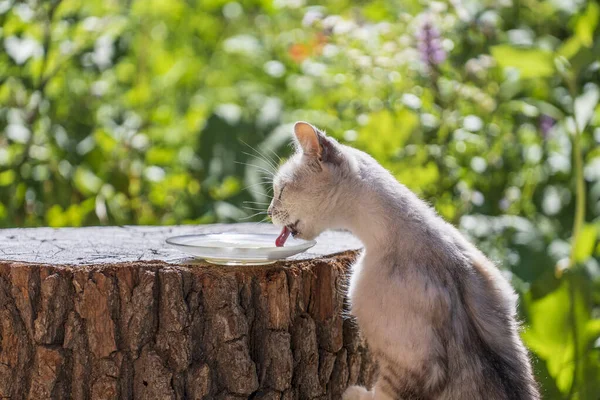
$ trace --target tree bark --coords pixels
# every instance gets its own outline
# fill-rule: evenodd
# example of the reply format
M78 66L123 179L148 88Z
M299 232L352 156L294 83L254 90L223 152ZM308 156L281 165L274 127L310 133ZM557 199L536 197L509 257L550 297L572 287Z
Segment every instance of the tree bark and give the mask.
M356 256L359 245L348 233L325 234L313 250L292 260L265 266L221 267L192 260L163 245L165 237L184 233L233 229L229 225L208 227L144 228L21 229L0 231L0 398L21 399L240 399L338 399L349 384L370 384L376 368L352 320L344 318L345 286L349 266ZM271 227L252 225L236 225L235 230L268 231Z

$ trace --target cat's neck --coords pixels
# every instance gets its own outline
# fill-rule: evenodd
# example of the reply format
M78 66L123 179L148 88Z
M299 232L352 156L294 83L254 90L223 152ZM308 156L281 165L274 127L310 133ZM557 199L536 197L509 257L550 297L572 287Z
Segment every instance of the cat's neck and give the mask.
M394 234L389 221L382 217L383 216L371 211L361 210L354 213L346 222L346 228L363 243L365 249L371 252L381 252L385 247L389 246L390 240L393 238Z
M390 251L396 251L402 247L411 245L421 240L423 233L431 225L436 224L434 213L408 189L396 181L393 177L382 174L373 176L367 185L357 185L356 195L347 199L347 211L344 217L344 228L352 232L364 245L368 252L386 253Z

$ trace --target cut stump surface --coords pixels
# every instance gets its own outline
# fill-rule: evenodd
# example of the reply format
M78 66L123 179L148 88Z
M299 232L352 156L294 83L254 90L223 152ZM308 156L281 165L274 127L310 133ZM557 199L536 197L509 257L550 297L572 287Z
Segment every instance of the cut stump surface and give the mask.
M344 318L346 277L361 245L352 235L340 232L325 233L318 240L318 245L298 256L267 266L216 266L192 259L165 244L166 237L183 234L232 231L253 232L276 232L272 226L262 224L169 227L104 227L53 229L49 228L0 230L0 399L244 399L338 399L349 384L370 384L376 370L352 320Z

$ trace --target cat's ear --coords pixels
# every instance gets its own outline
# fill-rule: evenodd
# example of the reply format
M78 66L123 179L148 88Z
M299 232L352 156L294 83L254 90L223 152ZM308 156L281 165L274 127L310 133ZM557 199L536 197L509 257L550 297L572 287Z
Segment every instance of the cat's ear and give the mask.
M341 161L341 153L335 140L328 138L320 131L310 124L305 122L299 121L294 126L294 134L304 154L315 158L321 162L327 162L337 164Z
M319 135L318 131L311 124L304 122L300 121L295 123L294 128L294 134L299 145L305 155L320 157L321 152L318 135Z

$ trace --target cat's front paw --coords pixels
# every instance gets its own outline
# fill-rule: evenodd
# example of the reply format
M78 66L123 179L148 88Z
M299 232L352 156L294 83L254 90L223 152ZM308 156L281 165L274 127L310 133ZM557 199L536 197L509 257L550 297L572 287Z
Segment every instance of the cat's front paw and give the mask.
M347 388L342 397L342 400L365 400L370 399L369 394L369 393L364 387L358 386L351 386Z

